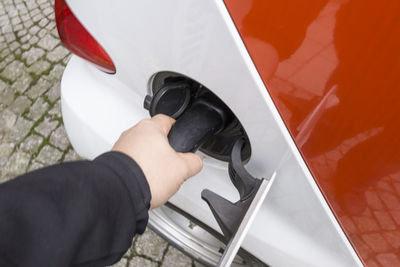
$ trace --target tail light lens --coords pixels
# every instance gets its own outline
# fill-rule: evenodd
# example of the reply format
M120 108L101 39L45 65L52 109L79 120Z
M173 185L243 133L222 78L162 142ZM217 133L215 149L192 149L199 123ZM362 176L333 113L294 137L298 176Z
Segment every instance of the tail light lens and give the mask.
M55 0L55 10L56 22L59 35L62 42L71 52L89 61L94 64L100 69L108 73L115 73L116 69L110 57L100 44L94 39L78 20L72 12L64 0Z

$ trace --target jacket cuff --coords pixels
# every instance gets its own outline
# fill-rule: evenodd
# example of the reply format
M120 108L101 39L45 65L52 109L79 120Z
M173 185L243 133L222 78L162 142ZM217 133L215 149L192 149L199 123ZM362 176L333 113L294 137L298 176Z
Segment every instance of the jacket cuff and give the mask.
M135 215L136 221L136 232L140 234L144 232L147 225L149 216L148 211L150 207L151 193L147 180L143 172L136 162L129 156L121 152L115 151L111 151L103 154L96 158L95 161L99 161L106 164L114 169L117 173L121 181L125 186L129 193L130 198Z

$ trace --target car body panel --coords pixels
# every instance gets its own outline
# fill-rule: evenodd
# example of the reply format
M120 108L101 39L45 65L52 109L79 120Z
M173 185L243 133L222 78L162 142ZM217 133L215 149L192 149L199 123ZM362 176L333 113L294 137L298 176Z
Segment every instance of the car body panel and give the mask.
M117 71L115 75L104 74L82 59L73 57L67 66L61 82L63 115L66 129L74 147L79 154L92 158L109 149L122 131L141 119L148 117L147 111L143 109L142 102L149 91L152 77L160 71L171 71L183 74L205 85L223 100L236 115L246 130L252 146L252 156L246 167L254 176L269 177L273 172L277 172L276 180L243 244L244 248L267 263L276 266L360 266L359 260L325 201L299 153L260 77L223 3L219 1L176 0L167 2L118 0L113 2L93 0L82 1L71 0L67 3L85 27L105 49L115 64ZM208 188L231 200L237 199L238 195L228 177L227 164L202 154L204 161L204 169L200 174L188 180L171 200L173 204L217 230L218 226L205 202L200 199L201 189Z
M400 98L400 2L395 0L378 2L369 0L331 1L308 0L304 2L257 0L248 1L225 0L227 7L268 90L314 177L350 240L366 264L399 265L400 215L400 144L398 119L400 112L398 102Z

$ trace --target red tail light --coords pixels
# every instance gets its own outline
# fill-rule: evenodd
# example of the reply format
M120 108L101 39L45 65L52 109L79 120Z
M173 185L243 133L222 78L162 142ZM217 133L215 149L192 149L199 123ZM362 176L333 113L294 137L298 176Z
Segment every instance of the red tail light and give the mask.
M74 15L64 0L55 0L55 10L56 22L59 35L62 42L71 52L91 62L104 71L108 73L115 73L116 69L110 57L103 48L89 33L82 25Z

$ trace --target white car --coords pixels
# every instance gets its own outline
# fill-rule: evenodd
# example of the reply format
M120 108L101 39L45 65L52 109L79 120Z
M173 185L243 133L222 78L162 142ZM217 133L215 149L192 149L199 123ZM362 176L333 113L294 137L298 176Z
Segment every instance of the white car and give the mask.
M293 141L290 122L282 114L290 112L277 108L276 101L266 89L266 76L285 70L280 64L290 64L291 58L305 56L294 49L291 56L284 63L275 44L252 38L243 39L246 34L246 16L252 16L251 4L257 7L262 1L176 0L163 1L149 0L56 0L55 6L58 31L63 44L74 53L63 74L61 85L61 101L64 124L69 138L74 148L81 156L91 159L110 149L120 133L140 120L149 117L149 111L143 107L146 95L153 96L170 81L184 80L194 86L212 92L213 96L222 100L232 113L237 129L225 132L226 136L214 139L197 152L204 159L204 169L197 175L186 182L167 205L150 212L150 227L187 254L208 265L216 265L225 246L221 241L222 233L207 203L201 199L202 189L209 189L233 202L238 200L239 196L228 175L229 148L233 145L231 136L241 134L247 138L246 168L254 177L269 178L276 171L276 178L242 245L242 249L235 261L235 266L249 265L294 266L361 266L366 259L356 246L352 233L340 215L322 181L312 176L310 169L313 165L302 157L302 145L308 142L311 132L301 132ZM335 106L335 88L319 94L320 98L314 110L327 105ZM340 1L326 1L318 10L321 14L329 9L340 9ZM317 72L313 75L303 75L297 80L306 84L315 78L315 87L323 75ZM313 128L320 118L311 112L301 124ZM261 57L265 60L261 65L256 63L257 57ZM268 1L272 9L281 4ZM267 16L272 16L273 11L266 12ZM326 65L321 64L321 71L325 70ZM314 27L311 19L309 28Z

